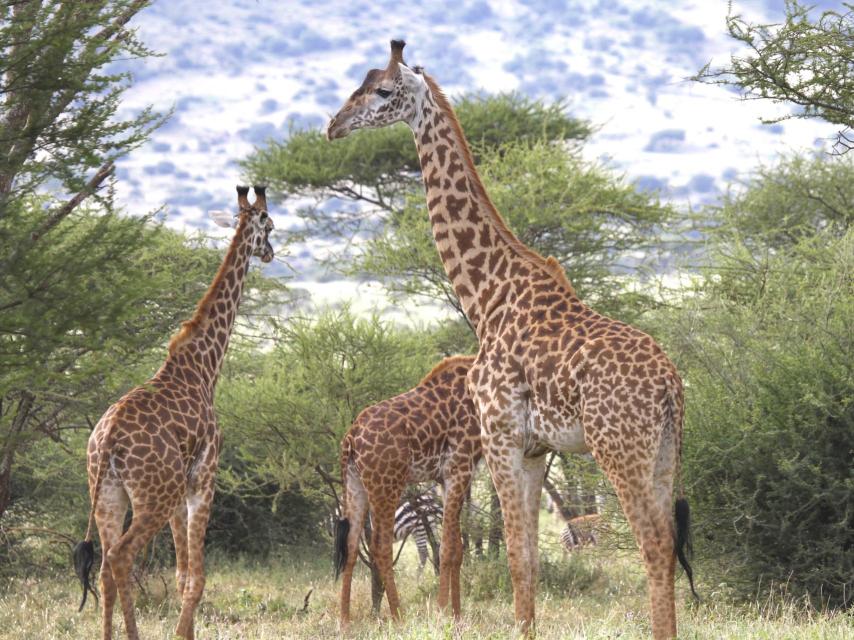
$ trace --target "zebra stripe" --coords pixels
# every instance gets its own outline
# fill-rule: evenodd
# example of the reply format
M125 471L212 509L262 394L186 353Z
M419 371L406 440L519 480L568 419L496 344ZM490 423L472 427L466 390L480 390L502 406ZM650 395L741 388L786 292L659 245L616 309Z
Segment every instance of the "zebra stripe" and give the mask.
M601 517L597 514L589 514L591 515L582 516L569 520L560 535L560 543L565 551L570 552L580 547L589 545L594 547L597 543L597 537L595 528Z
M394 531L394 540L399 541L404 540L407 536L411 536L415 542L419 557L420 567L424 566L428 558L428 535L424 525L425 518L429 526L434 530L441 523L442 513L442 507L434 497L427 495L422 495L414 503L405 500L395 512Z

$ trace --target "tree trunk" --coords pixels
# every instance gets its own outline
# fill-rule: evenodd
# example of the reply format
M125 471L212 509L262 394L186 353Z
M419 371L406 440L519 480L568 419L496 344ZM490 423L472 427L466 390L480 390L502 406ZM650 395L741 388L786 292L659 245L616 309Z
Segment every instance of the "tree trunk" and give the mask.
M30 392L22 391L20 395L14 417L12 419L8 433L4 434L3 439L0 443L0 479L0 520L11 502L11 485L12 467L16 451L21 443L21 436L27 423L35 398Z
M494 558L498 556L503 536L502 528L503 522L499 498L493 485L491 490L490 503L490 512L488 538L488 547L487 552L489 556Z
M567 521L576 515L577 515L567 502L562 494L557 489L547 476L544 480L544 487L554 503L556 508L564 521Z

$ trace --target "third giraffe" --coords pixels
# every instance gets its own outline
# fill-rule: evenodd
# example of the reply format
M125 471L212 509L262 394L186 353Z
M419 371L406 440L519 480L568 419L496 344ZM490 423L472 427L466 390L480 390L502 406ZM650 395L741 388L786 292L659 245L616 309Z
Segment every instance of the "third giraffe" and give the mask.
M363 524L369 508L371 513L371 554L383 581L392 617L400 618L400 602L394 579L392 550L395 512L406 484L425 481L441 482L444 490L444 510L440 559L439 608L446 608L450 596L454 616L460 615L460 567L462 560L462 542L460 528L460 512L476 466L481 456L480 426L466 388L466 377L474 360L474 356L453 356L442 361L412 390L366 408L356 419L344 438L341 448L341 464L344 495L342 514L336 533L336 571L343 571L341 598L341 627L346 628L350 621L350 589Z

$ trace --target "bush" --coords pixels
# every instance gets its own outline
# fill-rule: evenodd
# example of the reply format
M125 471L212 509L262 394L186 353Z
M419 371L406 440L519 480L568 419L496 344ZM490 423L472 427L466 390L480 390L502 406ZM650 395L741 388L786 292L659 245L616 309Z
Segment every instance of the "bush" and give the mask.
M790 595L806 595L815 603L846 606L854 589L854 376L853 290L854 232L840 236L820 232L782 251L766 253L760 258L737 247L717 266L751 273L740 281L743 295L746 281L755 283L750 296L729 297L714 287L680 318L678 349L687 391L684 466L695 516L695 527L705 572L741 596L752 596L759 589L786 584Z

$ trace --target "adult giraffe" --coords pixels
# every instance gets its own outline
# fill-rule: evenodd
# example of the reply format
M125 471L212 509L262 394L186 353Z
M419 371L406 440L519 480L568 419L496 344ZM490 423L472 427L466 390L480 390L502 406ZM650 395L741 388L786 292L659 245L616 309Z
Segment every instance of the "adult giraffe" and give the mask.
M112 615L117 591L121 602L128 639L137 640L139 636L134 614L130 575L136 553L169 521L175 543L177 590L183 601L175 634L188 640L194 637L193 615L204 588L203 544L214 492L214 482L221 442L213 406L214 390L237 311L251 255L258 256L266 263L274 258L268 235L274 226L267 213L264 187L255 187L255 203L248 203L248 187L237 187L239 211L233 224L228 215L213 218L221 226L236 226L235 236L215 277L192 317L171 340L164 364L148 382L129 391L106 411L89 437L87 465L92 508L85 540L74 548L75 567L83 586L82 611L89 589L89 573L93 563L92 524L96 521L102 548L100 583L103 600L103 640L112 638ZM123 533L122 528L129 503L134 513L130 527Z
M441 361L413 389L369 407L361 412L343 439L341 447L341 466L344 495L341 518L336 529L336 576L343 570L340 617L342 630L349 626L351 582L363 525L369 507L372 517L371 553L384 583L392 618L400 618L400 602L394 579L392 550L394 535L394 516L406 484L425 481L442 482L444 490L444 513L440 559L439 608L446 608L450 596L455 617L460 615L460 567L462 560L462 543L460 527L460 512L476 466L482 456L479 424L475 409L466 389L466 377L474 360L474 356L452 356Z
M372 70L328 125L327 138L338 139L357 129L380 127L403 121L413 130L421 165L433 235L444 267L463 309L479 337L480 350L468 378L469 390L480 413L484 454L501 501L517 622L523 630L533 630L535 589L538 569L537 538L539 501L547 451L591 452L613 485L642 552L648 577L653 633L656 639L676 636L674 584L675 555L692 578L685 552L689 526L687 501L682 497L675 503L675 525L671 515L674 478L679 478L683 411L682 384L674 366L651 337L626 324L598 314L580 301L559 264L534 252L515 237L490 200L476 170L468 145L451 105L434 80L418 68L410 69L403 60L404 41L391 41L391 58L385 70Z

